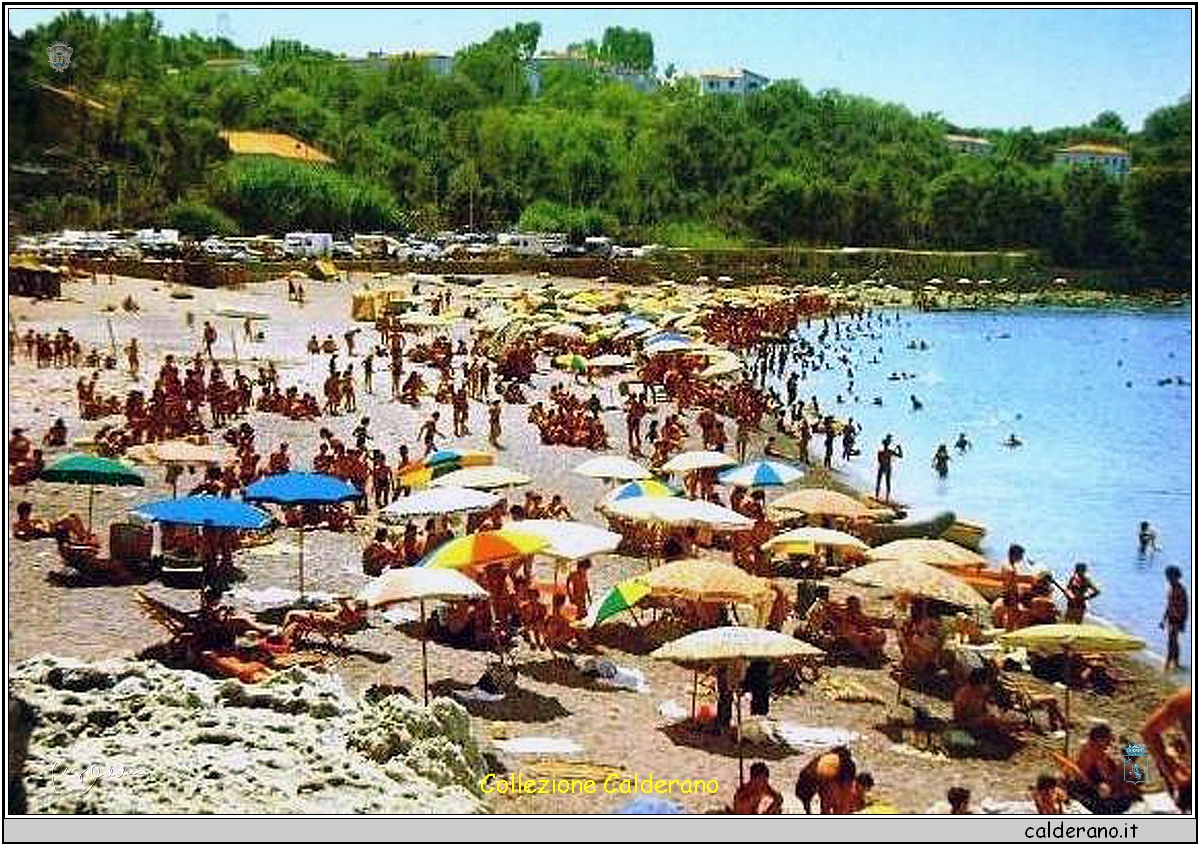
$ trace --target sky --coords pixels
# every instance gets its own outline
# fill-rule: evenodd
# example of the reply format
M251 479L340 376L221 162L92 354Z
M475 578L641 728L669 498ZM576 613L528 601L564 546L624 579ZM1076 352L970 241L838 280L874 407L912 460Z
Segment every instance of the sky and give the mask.
M659 71L672 62L681 73L716 67L744 67L773 79L796 78L811 92L831 88L905 106L915 113L935 112L961 127L1045 129L1089 123L1102 111L1113 110L1135 131L1149 113L1191 94L1191 9L1046 9L816 9L680 8L260 9L154 9L167 33L224 34L242 47L260 47L273 37L294 39L338 53L361 55L370 50L436 49L447 54L516 22L535 20L542 24L541 49L560 49L589 37L599 40L606 26L634 27L652 33ZM9 9L9 30L18 34L57 15L56 9Z

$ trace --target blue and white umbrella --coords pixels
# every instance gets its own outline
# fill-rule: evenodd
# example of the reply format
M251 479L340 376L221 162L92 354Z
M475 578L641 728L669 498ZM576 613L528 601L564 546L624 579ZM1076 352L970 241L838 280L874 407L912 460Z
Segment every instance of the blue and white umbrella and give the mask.
M721 473L718 478L722 484L747 488L774 487L782 487L798 480L803 476L803 472L791 465L782 462L769 460L759 460L735 467Z

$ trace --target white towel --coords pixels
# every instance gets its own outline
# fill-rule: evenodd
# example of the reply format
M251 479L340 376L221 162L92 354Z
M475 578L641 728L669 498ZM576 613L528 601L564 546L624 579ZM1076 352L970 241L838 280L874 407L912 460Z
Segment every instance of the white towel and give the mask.
M503 751L512 754L542 755L547 754L575 754L583 751L582 745L569 738L557 737L527 736L496 741L495 745Z

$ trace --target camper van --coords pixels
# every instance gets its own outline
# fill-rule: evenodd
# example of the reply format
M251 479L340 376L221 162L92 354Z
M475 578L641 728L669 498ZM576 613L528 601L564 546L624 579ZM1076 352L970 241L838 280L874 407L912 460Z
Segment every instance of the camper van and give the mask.
M546 256L546 250L539 236L532 234L510 233L503 233L498 236L498 244L501 249L507 250L518 256Z
M328 256L332 253L333 238L330 233L295 232L284 235L283 248L285 254L291 257L305 257Z
M356 235L353 239L353 247L361 256L369 258L403 258L405 252L403 243L394 238L380 234Z

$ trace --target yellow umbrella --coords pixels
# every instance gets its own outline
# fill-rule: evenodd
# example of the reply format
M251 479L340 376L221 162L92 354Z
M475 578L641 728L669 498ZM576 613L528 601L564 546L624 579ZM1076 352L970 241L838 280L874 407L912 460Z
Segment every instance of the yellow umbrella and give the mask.
M972 587L951 574L920 562L909 560L886 560L871 563L846 572L843 577L856 584L878 587L893 593L924 597L970 608L990 607L990 603Z
M535 554L551 545L544 537L530 533L502 529L493 531L482 531L449 541L425 556L419 566L437 569L459 569L507 561Z
M886 560L911 560L935 566L985 566L988 560L980 554L947 540L942 539L908 538L893 541L871 549L866 554L866 558L871 561Z
M1145 647L1144 642L1117 629L1093 624L1049 624L1028 627L1000 635L998 642L1005 647L1023 647L1030 651L1044 654L1062 652L1065 659L1064 667L1069 664L1071 652L1137 652ZM1068 682L1064 696L1064 718L1067 725L1064 734L1064 755L1069 754L1070 696L1070 686Z
M818 546L838 549L856 549L861 550L869 548L864 542L850 534L830 529L806 526L791 530L775 537L762 544L761 549L782 554L812 554Z

